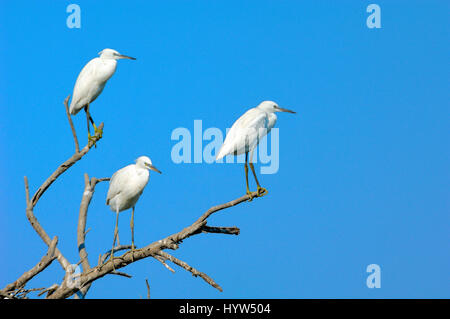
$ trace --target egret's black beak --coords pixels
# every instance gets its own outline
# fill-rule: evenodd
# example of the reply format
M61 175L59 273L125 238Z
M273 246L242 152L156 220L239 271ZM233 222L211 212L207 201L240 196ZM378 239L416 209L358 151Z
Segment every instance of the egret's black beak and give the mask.
M145 165L151 170L152 170L161 174L163 173L154 166L146 163Z
M296 112L291 110L279 107L278 106L278 110L281 112L287 112L289 113L296 114Z
M136 60L136 58L120 54L119 57L119 58L124 59Z

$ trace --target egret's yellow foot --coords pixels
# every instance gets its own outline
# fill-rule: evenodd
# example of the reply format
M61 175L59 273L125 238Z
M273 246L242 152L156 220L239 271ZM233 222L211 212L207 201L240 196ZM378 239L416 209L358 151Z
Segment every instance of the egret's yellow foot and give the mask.
M267 189L263 188L264 187L257 186L257 191L258 197L261 197L267 195L268 193Z
M103 131L103 130L98 128L95 124L93 124L95 135L99 135L99 137L102 137Z
M90 133L88 133L88 143L91 143L91 141L94 146L96 149L96 141L95 137L90 135Z
M252 201L253 197L253 196L252 192L248 189L247 188L247 192L246 192L249 197L248 201Z

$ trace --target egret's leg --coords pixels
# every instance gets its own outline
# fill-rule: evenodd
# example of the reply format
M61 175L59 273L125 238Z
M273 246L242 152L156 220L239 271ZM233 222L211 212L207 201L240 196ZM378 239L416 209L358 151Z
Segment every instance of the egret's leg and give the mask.
M252 193L249 189L248 176L248 168L247 164L248 158L248 153L246 153L244 169L245 169L246 187L246 192L248 196L249 194L249 201L252 201L253 198Z
M95 132L97 129L97 128L93 119L91 115L89 113L89 119L94 129Z
M134 251L135 247L134 242L134 212L135 208L133 205L132 211L130 223L131 233L132 242L131 247L132 259L134 262Z
M88 144L92 139L93 141L93 137L91 136L90 131L89 121L91 121L93 125L95 131L95 135L97 133L96 131L97 129L93 121L89 111L90 104L89 103L85 106L85 110L87 118L88 137ZM95 143L94 146L96 147Z
M87 124L88 140L92 139L91 138L90 131L89 119L90 117L89 113L88 106L87 104L84 108L86 114Z
M94 131L96 135L99 134L101 136L103 132L102 130L98 129L98 128L95 124L93 119L91 115L89 113L89 117L90 121L91 122L94 129Z
M115 272L114 261L114 255L113 251L115 246L116 237L118 237L118 224L119 212L117 208L116 213L116 218L114 234L113 242L111 251L111 255L110 259L112 262L113 268Z
M251 161L249 164L251 169L257 185L257 190L258 196L263 196L267 194L268 193L267 189L261 187L258 180L255 172L253 163Z

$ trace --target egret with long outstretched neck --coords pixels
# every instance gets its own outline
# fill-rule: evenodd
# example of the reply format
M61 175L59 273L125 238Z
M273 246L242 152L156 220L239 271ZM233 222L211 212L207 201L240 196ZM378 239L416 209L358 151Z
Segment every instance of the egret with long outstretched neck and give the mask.
M116 213L116 219L113 243L111 253L111 260L114 259L113 255L115 242L118 235L118 223L119 213L132 207L132 212L130 224L132 241L131 250L134 251L134 214L135 206L149 180L149 169L162 174L155 166L154 167L149 157L141 156L136 160L136 164L129 165L117 171L111 178L107 195L106 205L109 205L111 210Z
M264 101L256 107L249 110L240 117L232 126L227 134L224 142L215 159L218 160L229 154L238 155L245 153L245 165L246 191L252 201L252 193L249 189L248 176L248 155L250 151L250 159L253 159L253 151L258 144L261 138L268 134L275 124L277 119L275 112L282 112L295 113L295 112L278 106L277 103L270 101ZM251 169L257 185L257 192L258 196L263 196L267 194L267 190L261 187L257 178L252 161L250 160L249 165Z
M117 64L117 60L122 59L128 59L135 60L135 58L123 55L116 51L111 49L105 49L99 52L99 57L93 59L87 63L81 71L77 79L75 84L69 109L70 114L74 115L78 113L81 109L85 109L87 120L88 140L91 140L91 137L89 127L89 120L92 124L97 135L98 131L97 128L89 112L89 106L101 93L104 88L106 83L115 72Z

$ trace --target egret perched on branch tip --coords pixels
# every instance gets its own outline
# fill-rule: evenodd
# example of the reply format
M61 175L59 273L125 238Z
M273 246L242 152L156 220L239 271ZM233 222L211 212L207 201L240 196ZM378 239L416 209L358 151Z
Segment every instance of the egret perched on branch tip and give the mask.
M120 54L120 53L112 49L105 49L99 52L99 57L93 59L87 63L81 71L77 79L75 84L69 109L70 114L74 115L78 113L81 109L85 110L87 119L88 139L90 142L91 138L89 127L89 121L91 122L95 130L95 134L100 133L97 128L89 112L89 106L101 93L106 83L115 72L117 64L117 60L122 59L128 59L135 60L135 58Z
M250 160L249 165L251 169L257 185L257 196L263 196L267 194L267 190L261 187L257 178L252 161L254 148L258 145L261 138L268 134L275 124L277 119L275 112L282 112L295 113L295 112L278 106L278 104L272 101L264 101L256 107L250 109L239 118L232 126L227 134L224 142L216 157L216 161L227 155L239 155L245 153L245 165L246 191L252 201L252 193L249 189L248 176L248 168L247 164L249 151L250 153Z

